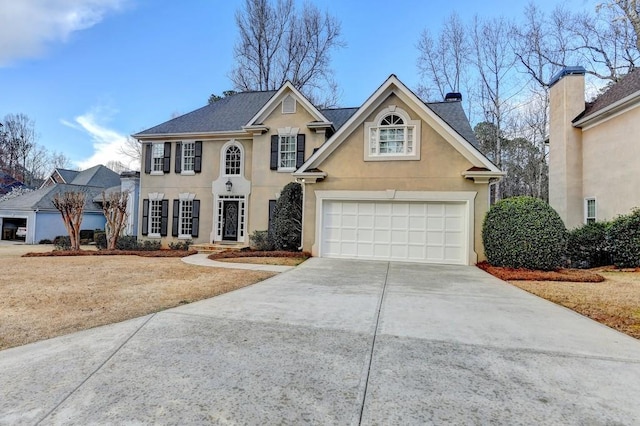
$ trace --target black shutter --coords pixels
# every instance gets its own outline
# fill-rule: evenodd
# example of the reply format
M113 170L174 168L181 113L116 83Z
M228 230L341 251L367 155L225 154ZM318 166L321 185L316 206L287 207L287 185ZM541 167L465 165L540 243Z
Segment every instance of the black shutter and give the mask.
M162 200L161 203L161 226L160 235L163 236L167 236L168 220L168 200Z
M268 232L271 234L273 231L273 221L275 212L276 204L276 200L269 200L268 217Z
M296 168L300 168L303 164L304 163L305 147L305 135L303 134L298 134L297 137L297 141L296 162Z
M142 218L142 235L148 235L148 225L149 205L149 200L147 199L143 199Z
M278 150L279 136L277 135L272 135L271 138L271 146L270 165L270 169L273 170L277 170L278 168Z
M175 173L181 173L181 153L182 143L177 141L176 145L175 160L175 165L174 169Z
M180 201L178 200L173 200L172 231L172 236L176 237L180 234L178 232L179 216L179 205Z
M200 204L200 200L193 200L192 221L192 234L191 232L192 237L198 237L199 233L199 216Z
M196 141L195 144L195 150L194 167L194 171L195 173L199 173L201 172L202 160L202 141Z
M144 156L144 172L148 174L151 172L151 160L152 148L152 144L148 143L144 145L145 149Z
M165 142L164 145L164 151L163 172L165 173L169 173L170 171L171 148L171 142Z

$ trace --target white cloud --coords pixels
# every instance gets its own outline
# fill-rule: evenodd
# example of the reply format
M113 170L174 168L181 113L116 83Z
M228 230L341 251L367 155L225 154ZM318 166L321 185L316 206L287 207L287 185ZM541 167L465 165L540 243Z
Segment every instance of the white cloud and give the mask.
M61 120L62 124L90 135L94 152L90 157L80 161L76 161L76 166L81 170L100 164L109 166L113 162L118 162L124 165L127 169L135 170L139 169L138 161L135 161L123 154L123 150L126 146L127 136L107 127L102 123L107 120L111 112L105 112L104 108L96 108L91 111L77 117L71 122L65 120Z
M0 16L0 67L8 65L17 60L23 58L40 56L45 50L48 44L66 41L71 33L92 27L100 22L110 13L119 11L131 0L2 0Z

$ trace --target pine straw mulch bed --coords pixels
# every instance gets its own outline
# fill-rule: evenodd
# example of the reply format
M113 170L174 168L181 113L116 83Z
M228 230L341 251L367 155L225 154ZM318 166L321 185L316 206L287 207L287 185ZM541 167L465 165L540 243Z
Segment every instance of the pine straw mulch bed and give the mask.
M307 252L279 251L260 251L248 249L242 250L231 250L212 254L207 257L210 259L225 262L255 264L289 266L297 266L312 256Z
M606 281L603 276L589 270L571 269L562 269L551 271L532 270L521 268L517 268L499 267L491 265L486 262L481 262L476 265L490 274L505 281L519 280L528 281L545 281L568 282L585 282L596 283Z
M640 339L640 268L621 269L610 266L587 270L563 269L556 271L537 271L518 269L494 267L483 262L478 267L499 278L523 290L565 307L637 339Z
M198 252L194 250L139 250L84 250L56 250L45 252L32 252L26 253L21 257L54 257L77 256L102 256L125 255L133 255L143 257L155 257L176 258L180 258L192 255Z

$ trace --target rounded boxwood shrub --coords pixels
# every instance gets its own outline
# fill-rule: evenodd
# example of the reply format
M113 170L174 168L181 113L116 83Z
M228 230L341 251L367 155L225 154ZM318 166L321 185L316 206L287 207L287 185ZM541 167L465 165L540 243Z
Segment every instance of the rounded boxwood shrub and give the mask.
M594 222L569 231L568 236L568 240L567 255L572 267L577 268L590 268L607 265L611 264L611 257L609 251L607 233L609 224L606 222Z
M521 196L501 200L491 207L484 220L482 232L483 242L488 262L495 266L547 270L558 269L562 264L567 245L567 232L563 222L557 213L545 202L537 198Z
M630 214L619 216L611 222L608 231L608 238L611 254L615 265L619 267L640 267L640 208L636 208Z

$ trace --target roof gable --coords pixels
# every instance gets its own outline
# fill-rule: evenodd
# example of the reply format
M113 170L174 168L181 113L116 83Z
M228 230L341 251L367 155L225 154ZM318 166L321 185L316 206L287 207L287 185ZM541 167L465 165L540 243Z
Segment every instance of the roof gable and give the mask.
M302 105L313 118L318 122L330 122L321 111L317 108L297 89L288 80L262 107L246 124L247 127L262 124L267 117L277 108L285 97L290 94L293 96L297 103Z
M415 105L415 112L459 152L475 167L480 167L490 172L501 174L500 170L473 145L476 140L459 102L451 102L426 104L421 100L398 79L395 75L391 75L344 124L341 128L310 157L295 174L309 172L317 169L356 128L364 122L372 113L378 107L393 93L408 105ZM446 121L443 117L448 117Z

